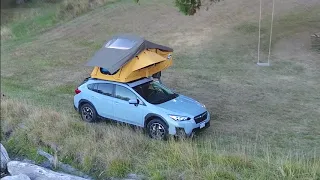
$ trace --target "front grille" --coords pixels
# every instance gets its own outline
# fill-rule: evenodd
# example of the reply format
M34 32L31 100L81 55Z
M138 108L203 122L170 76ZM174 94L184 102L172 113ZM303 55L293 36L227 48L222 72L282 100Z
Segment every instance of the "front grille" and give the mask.
M198 123L199 123L207 119L207 112L205 112L199 115L194 117L195 122Z

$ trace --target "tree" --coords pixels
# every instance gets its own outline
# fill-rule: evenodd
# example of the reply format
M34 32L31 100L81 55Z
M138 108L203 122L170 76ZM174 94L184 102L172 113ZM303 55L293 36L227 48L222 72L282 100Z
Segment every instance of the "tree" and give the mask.
M211 4L216 2L220 2L222 0L175 0L175 4L178 8L180 12L184 13L186 15L193 15L195 14L197 10L199 10L202 5L202 2L205 1L209 1L210 3ZM137 3L140 1L138 0L133 0Z
M180 11L186 15L194 15L198 9L200 9L201 4L201 0L175 0L175 4L179 9Z

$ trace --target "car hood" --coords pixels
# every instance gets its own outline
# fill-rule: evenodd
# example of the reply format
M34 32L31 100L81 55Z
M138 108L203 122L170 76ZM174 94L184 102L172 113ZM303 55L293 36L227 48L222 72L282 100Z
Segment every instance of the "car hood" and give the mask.
M191 98L181 95L180 95L174 99L171 100L161 104L156 105L159 107L160 107L166 111L166 113L170 114L177 115L187 116L191 118L200 114L206 111L202 104Z

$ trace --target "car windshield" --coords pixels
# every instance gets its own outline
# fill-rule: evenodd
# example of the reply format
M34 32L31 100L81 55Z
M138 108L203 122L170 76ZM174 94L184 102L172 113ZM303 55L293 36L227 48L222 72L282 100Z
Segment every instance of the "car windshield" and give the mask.
M175 93L170 90L163 85L155 81L153 81L151 82L145 83L137 86L133 88L136 92L148 102L152 104L160 104L166 102L175 98L179 95Z

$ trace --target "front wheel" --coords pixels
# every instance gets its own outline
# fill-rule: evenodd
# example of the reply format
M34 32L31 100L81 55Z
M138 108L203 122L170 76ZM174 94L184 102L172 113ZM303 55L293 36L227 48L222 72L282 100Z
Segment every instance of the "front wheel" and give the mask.
M94 107L91 105L87 103L83 104L80 108L80 111L82 119L87 122L92 122L96 121L97 117L97 113Z
M168 136L168 127L162 120L158 119L152 119L147 125L147 131L149 136L154 139L161 140L167 140Z

